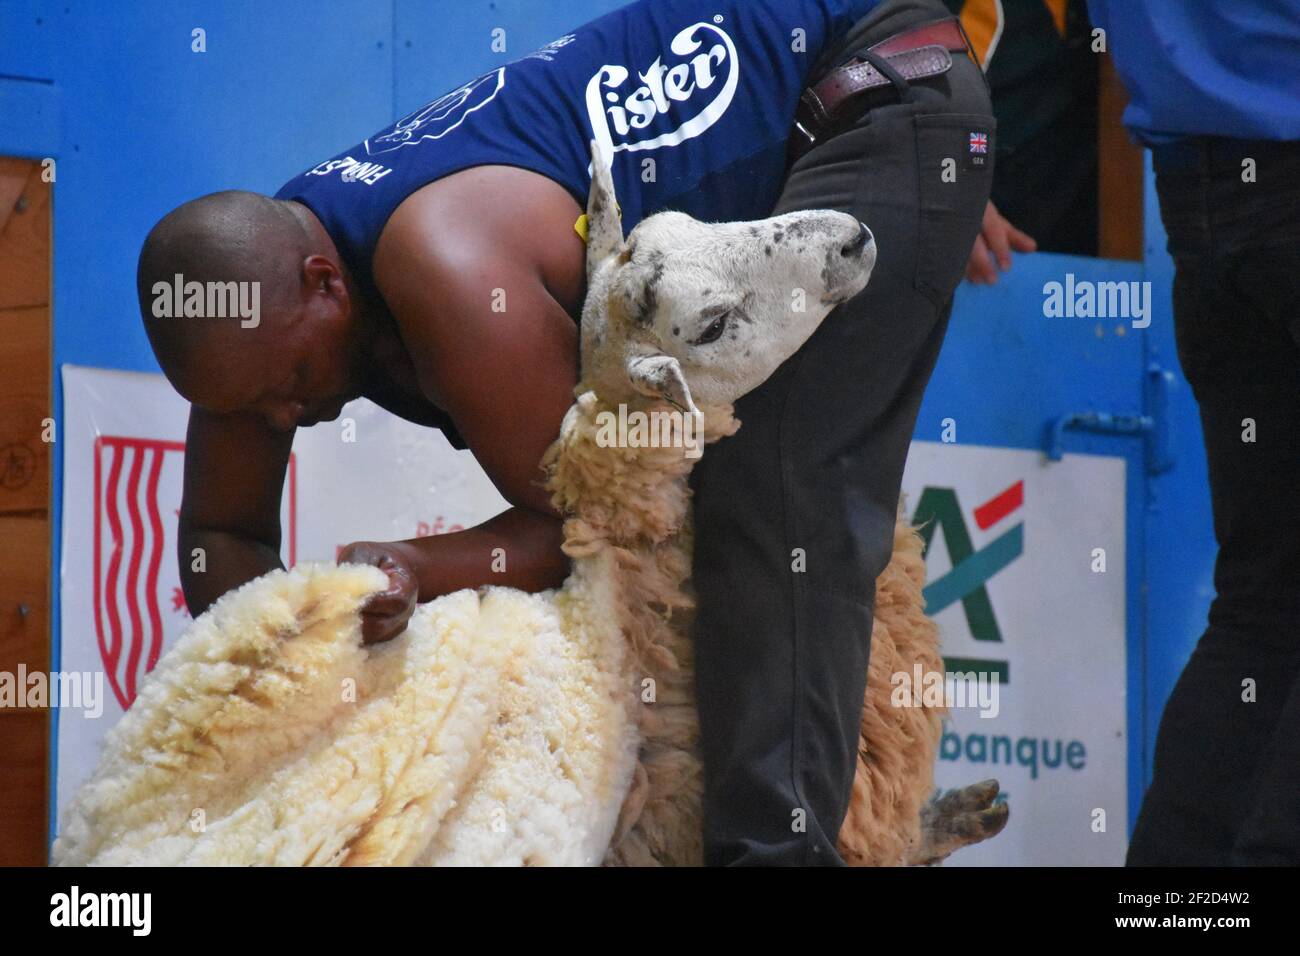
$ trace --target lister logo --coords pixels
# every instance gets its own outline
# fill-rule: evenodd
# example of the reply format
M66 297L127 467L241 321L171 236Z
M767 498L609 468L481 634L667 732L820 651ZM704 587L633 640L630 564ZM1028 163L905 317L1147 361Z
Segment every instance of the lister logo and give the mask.
M618 151L641 151L676 145L704 132L721 118L734 98L740 71L735 46L728 34L715 24L700 22L681 30L669 44L673 59L683 61L665 63L663 56L658 57L633 79L628 67L604 64L588 82L585 98L593 135L606 162ZM655 123L661 131L650 137L647 131ZM664 122L675 122L673 129L662 131Z

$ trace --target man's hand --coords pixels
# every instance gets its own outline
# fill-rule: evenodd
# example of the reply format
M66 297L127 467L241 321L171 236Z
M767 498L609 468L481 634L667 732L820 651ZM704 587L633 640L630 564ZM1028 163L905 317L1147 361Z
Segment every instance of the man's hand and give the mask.
M389 583L388 589L371 596L362 609L362 637L365 644L382 642L392 639L404 631L414 611L418 596L417 576L403 543L355 542L345 547L339 556L338 563L349 563L375 566L386 573Z
M1034 239L1015 227L999 213L991 200L985 210L980 234L976 240L967 265L966 277L971 283L992 285L998 281L999 270L1005 272L1012 266L1011 251L1022 252L1036 252L1037 245Z

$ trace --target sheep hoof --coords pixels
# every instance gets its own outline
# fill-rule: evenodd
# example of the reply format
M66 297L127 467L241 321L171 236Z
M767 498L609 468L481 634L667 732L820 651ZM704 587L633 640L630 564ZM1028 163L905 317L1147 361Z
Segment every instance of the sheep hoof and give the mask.
M934 865L940 863L958 849L988 840L1003 830L1009 818L1009 805L999 798L1000 785L996 779L989 779L966 787L935 793L921 812L922 836L911 861L913 865Z

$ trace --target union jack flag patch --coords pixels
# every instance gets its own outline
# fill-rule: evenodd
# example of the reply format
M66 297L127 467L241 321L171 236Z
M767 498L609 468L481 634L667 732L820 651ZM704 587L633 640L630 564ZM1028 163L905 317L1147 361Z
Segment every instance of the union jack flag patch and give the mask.
M990 135L989 131L971 130L968 133L968 148L964 158L964 165L966 169L975 170L989 170L992 157L990 153Z

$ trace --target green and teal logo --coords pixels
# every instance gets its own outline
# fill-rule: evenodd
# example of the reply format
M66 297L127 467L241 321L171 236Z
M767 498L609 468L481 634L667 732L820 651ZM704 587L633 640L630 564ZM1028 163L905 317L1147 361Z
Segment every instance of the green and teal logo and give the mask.
M948 572L928 584L924 591L927 613L933 615L960 601L973 638L980 642L1001 643L1004 639L986 587L986 583L1023 554L1023 520L1004 531L989 543L976 552L955 489L927 486L922 493L912 516L912 524L919 526L927 561L936 530L941 533L953 567ZM984 532L1014 516L1023 506L1024 484L1022 479L974 509L973 516L976 526ZM1001 684L1009 684L1009 666L1007 660L944 657L947 672L981 671L998 673Z

